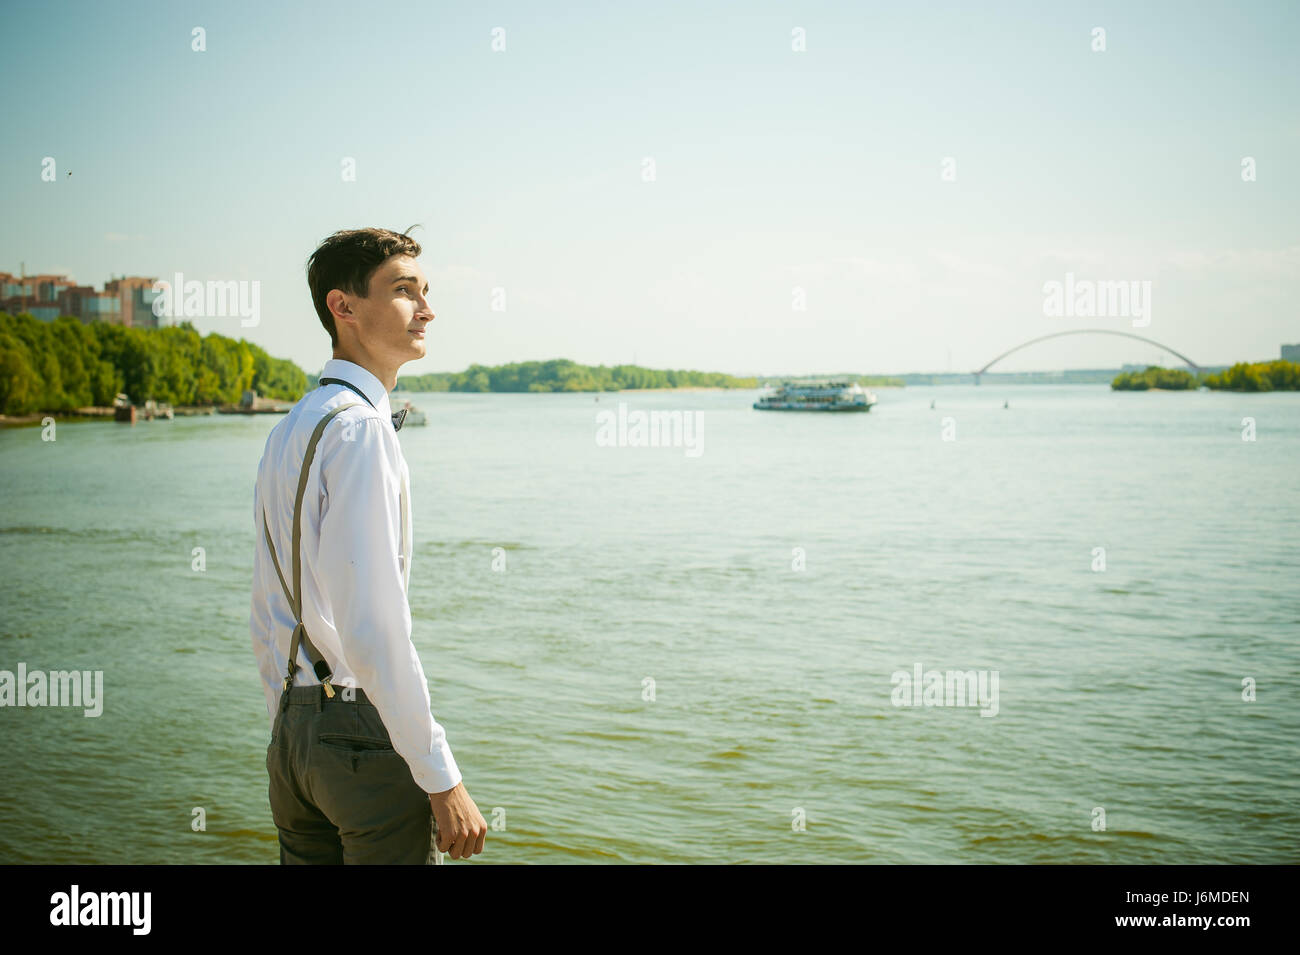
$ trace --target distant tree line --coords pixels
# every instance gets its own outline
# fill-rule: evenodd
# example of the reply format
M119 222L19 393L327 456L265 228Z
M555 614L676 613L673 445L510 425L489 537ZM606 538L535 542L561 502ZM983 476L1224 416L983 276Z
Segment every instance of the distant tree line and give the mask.
M1204 384L1211 389L1254 392L1263 392L1277 390L1300 391L1300 364L1284 360L1277 360L1264 363L1238 363L1219 373L1205 377Z
M758 380L760 386L775 385L789 381L795 382L804 381L845 381L867 387L905 387L906 383L903 377L876 375L834 374L824 375L781 377L763 377Z
M623 389L688 387L757 388L757 379L736 377L718 372L650 369L634 365L596 366L582 365L563 358L547 361L533 361L495 366L473 365L460 373L434 373L398 378L397 389L413 392L576 392L615 391Z
M1259 363L1238 363L1218 373L1195 375L1183 369L1167 369L1152 365L1141 371L1120 373L1112 382L1112 390L1144 390L1153 389L1182 390L1197 389L1203 385L1212 390L1259 392L1278 390L1300 390L1300 364L1284 360Z
M1170 391L1184 391L1203 386L1219 391L1300 391L1300 366L1292 361L1242 361L1215 374L1195 374L1179 368L1161 368L1157 365L1150 365L1140 372L1122 372L1109 385L1116 391L1146 391L1150 388L1163 388Z
M1152 389L1175 390L1194 390L1200 387L1201 382L1198 376L1185 370L1164 368L1157 366L1149 366L1141 371L1123 372L1114 378L1111 385L1113 390L1134 390L1138 391Z
M858 376L853 379L856 383L865 387L905 387L905 380L901 377L895 376L867 375L865 376Z
M252 387L262 396L296 401L307 388L307 375L290 360L272 358L256 344L211 333L203 337L189 322L153 330L99 322L84 324L76 317L62 316L49 323L25 314L11 316L0 312L0 414L15 415L46 411L71 411L83 406L111 406L117 393L126 393L135 405L150 399L180 405L237 404L244 390Z

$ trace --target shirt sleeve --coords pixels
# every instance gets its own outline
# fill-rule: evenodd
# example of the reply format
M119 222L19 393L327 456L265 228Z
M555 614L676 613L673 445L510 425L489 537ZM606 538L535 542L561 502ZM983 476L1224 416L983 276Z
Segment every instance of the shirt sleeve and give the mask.
M411 617L400 564L400 460L396 446L389 447L380 426L391 424L371 415L347 420L326 429L330 445L322 438L321 479L325 494L320 527L319 582L332 610L347 665L377 709L398 754L406 760L417 783L428 793L444 793L462 780L442 727L432 717L427 681L411 637Z

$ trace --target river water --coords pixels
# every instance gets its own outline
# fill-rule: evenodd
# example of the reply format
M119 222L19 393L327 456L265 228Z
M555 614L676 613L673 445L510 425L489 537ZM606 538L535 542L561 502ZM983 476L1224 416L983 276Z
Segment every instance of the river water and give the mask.
M754 412L754 392L414 396L430 423L399 432L411 473L416 545L410 584L415 642L467 788L492 827L479 862L1300 863L1300 394L1113 393L1103 386L987 386L879 389L880 404L865 416ZM279 860L263 765L269 728L248 632L253 479L273 416L220 416L145 423L60 423L52 442L37 427L0 431L0 669L103 671L102 715L67 707L1 707L0 862L273 863ZM615 412L681 411L697 428L689 446L647 447L598 440L600 411ZM912 696L900 678L930 671L971 671L987 690L978 700Z

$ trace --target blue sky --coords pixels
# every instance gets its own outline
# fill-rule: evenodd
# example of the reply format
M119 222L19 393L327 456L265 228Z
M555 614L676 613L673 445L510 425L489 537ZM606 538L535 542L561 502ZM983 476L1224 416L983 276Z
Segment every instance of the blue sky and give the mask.
M9 109L0 151L0 271L63 272L96 287L115 274L261 282L261 323L244 329L237 318L198 318L197 327L251 340L316 372L330 352L306 290L304 263L317 242L335 229L369 225L416 229L436 315L427 356L404 373L554 357L751 373L973 369L1020 340L1075 326L1133 331L1166 343L1205 364L1276 358L1279 342L1300 342L1300 70L1300 3L870 3L312 3L132 3L6 3L0 55ZM1124 318L1064 319L1043 315L1044 281L1076 279L1151 281L1151 323L1140 329ZM1010 357L1004 368L1108 367L1162 359L1156 348L1108 336L1053 341ZM43 157L56 158L57 182L40 180ZM1255 158L1258 181L1242 182L1241 159ZM342 157L356 158L357 181L342 181ZM1091 51L1093 27L1106 29L1106 52ZM192 28L206 30L206 52L191 50ZM791 50L793 28L806 30L806 52ZM955 181L940 179L944 157L955 159ZM492 310L493 288L505 289L506 311ZM655 160L655 182L642 181L644 157ZM491 49L495 27L505 29L505 51ZM806 294L806 311L791 308L796 286Z

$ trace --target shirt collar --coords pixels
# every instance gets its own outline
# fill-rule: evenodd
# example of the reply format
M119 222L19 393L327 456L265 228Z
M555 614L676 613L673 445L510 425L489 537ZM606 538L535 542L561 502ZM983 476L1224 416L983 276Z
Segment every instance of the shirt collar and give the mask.
M385 418L390 418L392 413L387 389L370 371L355 363L342 359L331 358L325 362L320 377L332 377L345 380L359 388Z

